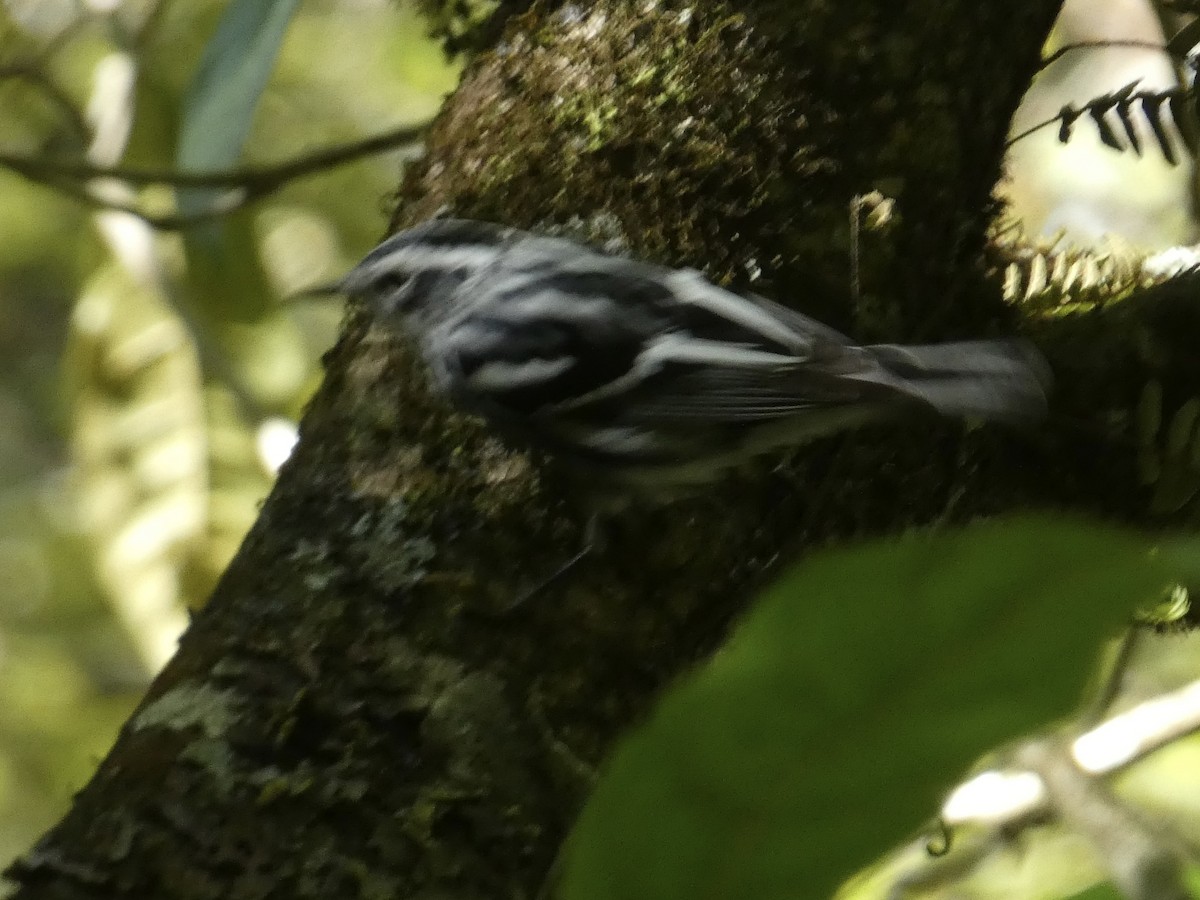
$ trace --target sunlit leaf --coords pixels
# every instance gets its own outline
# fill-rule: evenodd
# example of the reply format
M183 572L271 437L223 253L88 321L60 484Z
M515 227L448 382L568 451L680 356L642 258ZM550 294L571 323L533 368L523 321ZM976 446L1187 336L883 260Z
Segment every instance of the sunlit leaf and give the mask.
M72 318L64 384L71 409L71 447L79 524L90 537L96 571L112 606L149 672L155 671L170 655L187 617L176 574L181 558L204 531L206 490L204 417L196 355L185 330L153 292L138 285L117 266L102 270L84 287Z
M256 506L271 482L256 453L254 438L226 393L219 388L203 386L196 353L187 331L160 297L133 282L116 266L99 273L84 289L72 320L65 385L71 406L71 442L80 525L90 537L98 578L148 670L153 672L169 658L186 619L186 608L201 603L256 515Z

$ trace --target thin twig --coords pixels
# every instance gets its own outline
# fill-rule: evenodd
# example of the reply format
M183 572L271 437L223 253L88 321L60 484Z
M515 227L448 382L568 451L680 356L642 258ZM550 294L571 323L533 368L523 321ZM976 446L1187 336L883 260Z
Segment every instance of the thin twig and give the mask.
M1045 128L1057 124L1061 119L1061 114L1038 123L1028 128L1007 140L1004 146L1005 150L1010 148L1020 141Z
M30 177L84 180L95 178L111 178L139 186L154 185L195 188L229 188L246 190L248 197L257 197L276 190L285 183L416 141L422 136L428 121L415 125L405 125L371 137L321 150L270 166L252 166L221 171L186 172L168 169L158 170L96 166L84 161L58 161L0 152L0 165Z
M1072 754L1081 771L1094 776L1106 776L1125 769L1166 745L1200 731L1200 679L1143 702L1117 714L1079 734L1072 735ZM942 806L941 814L953 826L975 821L996 824L1006 821L1013 822L1035 813L1045 800L1044 794L1014 794L1006 796L1004 809L998 813L991 805L996 784L1002 782L1010 785L1027 774L1019 764L1014 768L994 769L979 773L955 788Z
M221 172L180 172L172 170L158 171L96 166L86 162L62 163L0 152L0 167L6 167L28 179L45 185L89 206L134 214L158 230L178 230L225 215L276 192L290 182L322 172L367 156L413 143L422 134L427 123L399 128L362 140L322 150L273 166L249 167ZM184 214L154 214L137 206L108 199L83 186L83 182L110 177L134 185L168 185L176 187L225 189L223 193L201 209Z
M53 178L36 178L27 175L25 176L91 208L126 213L136 216L157 230L168 231L182 230L197 224L230 214L250 202L243 191L229 191L212 201L207 207L188 214L173 213L161 214L151 213L138 206L104 197L72 180Z

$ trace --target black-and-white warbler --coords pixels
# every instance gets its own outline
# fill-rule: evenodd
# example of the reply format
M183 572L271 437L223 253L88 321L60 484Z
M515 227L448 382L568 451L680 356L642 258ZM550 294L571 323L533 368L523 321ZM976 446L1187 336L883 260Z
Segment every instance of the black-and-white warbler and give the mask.
M920 346L860 345L811 318L760 297L738 294L715 285L694 269L673 269L616 256L574 242L476 221L440 219L398 233L377 246L340 283L337 289L364 298L381 322L415 337L436 385L459 405L565 464L631 487L668 495L715 478L723 470L769 450L882 417L926 408L947 415L1017 422L1036 420L1046 412L1049 369L1037 351L1023 341L977 341Z

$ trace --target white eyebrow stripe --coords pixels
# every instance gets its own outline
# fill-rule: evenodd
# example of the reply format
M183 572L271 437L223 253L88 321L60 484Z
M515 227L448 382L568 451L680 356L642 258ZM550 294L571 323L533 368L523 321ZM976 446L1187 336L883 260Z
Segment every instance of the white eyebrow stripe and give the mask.
M474 245L443 248L408 244L401 247L371 262L369 271L373 277L390 270L409 272L433 269L479 268L492 262L504 251L499 248Z
M671 361L714 365L720 367L747 368L759 368L794 367L803 361L801 357L770 352L727 342L691 337L679 332L672 332L655 339L640 356L638 363L656 365Z
M672 274L672 287L679 302L696 306L757 332L767 339L791 346L808 346L811 342L809 336L791 327L776 316L749 300L712 284L696 270L683 270Z
M482 392L504 392L551 381L569 369L576 361L570 357L562 357L555 359L530 359L519 362L500 360L489 362L475 370L467 379L468 384L473 388Z

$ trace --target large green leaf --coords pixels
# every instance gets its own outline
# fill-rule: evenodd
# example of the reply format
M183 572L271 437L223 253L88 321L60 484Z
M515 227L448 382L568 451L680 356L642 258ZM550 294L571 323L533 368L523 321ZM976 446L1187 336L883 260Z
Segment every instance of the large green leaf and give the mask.
M233 166L240 157L260 95L267 82L298 0L231 0L206 46L198 68L192 79L185 98L175 163L183 170L221 170ZM243 251L249 260L251 244L244 244L251 231L247 223L230 241L219 224L211 223L184 232L189 258L195 266L208 262L224 268ZM207 189L187 189L178 191L179 209L186 214L198 213L210 205L221 192ZM250 272L248 281L261 281L260 273ZM257 269L257 264L246 261L239 268Z
M1070 520L1024 517L820 554L796 568L765 596L714 660L670 690L655 714L620 747L584 812L569 845L563 887L566 900L823 899L842 880L934 815L940 795L968 765L990 747L1063 716L1076 704L1099 645L1126 622L1136 605L1153 600L1175 576L1181 552L1151 554L1148 542L1114 530Z
M268 78L287 27L298 4L297 0L232 0L223 14L216 30L206 46L201 62L187 93L176 163L185 169L217 169L233 165L239 157L252 120L255 107Z
M263 409L278 409L299 391L311 373L307 353L293 325L272 306L266 274L263 270L252 215L244 209L218 220L203 222L186 230L183 236L189 274L188 291L181 291L175 302L205 353L206 375L220 374ZM226 7L189 86L185 100L176 163L183 170L220 170L232 167L240 157L260 98L299 0L233 0ZM179 190L178 209L186 215L207 211L222 192L209 189Z

